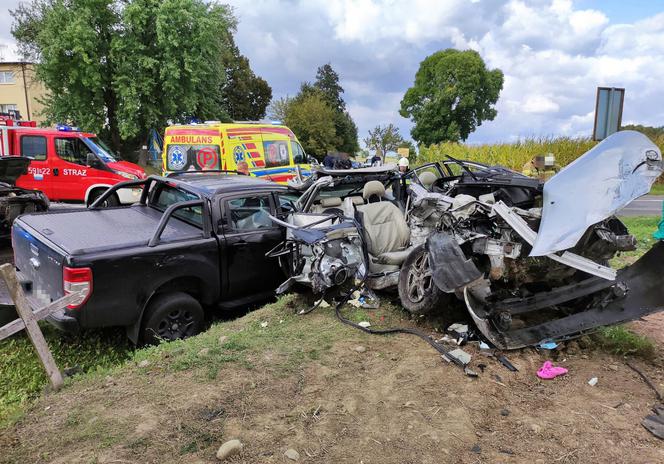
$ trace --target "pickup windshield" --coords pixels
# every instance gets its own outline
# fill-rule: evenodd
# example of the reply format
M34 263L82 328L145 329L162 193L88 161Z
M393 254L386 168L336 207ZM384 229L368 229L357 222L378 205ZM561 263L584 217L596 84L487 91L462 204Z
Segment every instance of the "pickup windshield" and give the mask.
M185 201L198 200L198 196L194 194L163 183L156 184L150 203L150 206L163 212L170 206L174 204L180 203ZM174 217L202 229L203 225L202 206L195 206L176 210L173 214Z

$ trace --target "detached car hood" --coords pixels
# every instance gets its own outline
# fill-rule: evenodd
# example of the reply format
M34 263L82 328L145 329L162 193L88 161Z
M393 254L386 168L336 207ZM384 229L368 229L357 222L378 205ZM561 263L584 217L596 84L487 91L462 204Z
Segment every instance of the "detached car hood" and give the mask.
M11 157L4 157L0 158L0 182L12 185L15 185L16 180L22 175L26 173L31 160L28 158L13 156Z
M608 218L637 198L648 193L656 180L663 172L662 154L658 147L643 134L633 131L620 131L607 138L561 171L544 184L544 194L542 218L537 237L530 256L543 256L574 247L589 227Z

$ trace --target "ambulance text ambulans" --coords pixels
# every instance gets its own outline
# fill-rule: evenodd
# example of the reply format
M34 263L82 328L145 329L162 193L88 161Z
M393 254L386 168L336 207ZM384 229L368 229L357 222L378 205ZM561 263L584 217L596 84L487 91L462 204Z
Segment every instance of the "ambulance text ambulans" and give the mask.
M284 125L264 123L231 123L207 122L203 124L175 125L167 127L165 131L163 158L163 169L165 174L184 171L223 170L244 172L276 182L283 183L295 176L298 169L302 175L309 175L311 158L307 156L292 131Z
M125 161L119 161L113 156L111 151L95 134L82 132L75 128L62 125L52 128L37 128L33 121L22 121L0 118L0 156L21 156L31 159L27 173L18 178L16 185L26 189L40 190L52 201L74 201L90 203L111 186L128 179L144 179L146 175L141 166ZM140 198L140 190L121 189L116 197L109 199L108 204L133 203Z

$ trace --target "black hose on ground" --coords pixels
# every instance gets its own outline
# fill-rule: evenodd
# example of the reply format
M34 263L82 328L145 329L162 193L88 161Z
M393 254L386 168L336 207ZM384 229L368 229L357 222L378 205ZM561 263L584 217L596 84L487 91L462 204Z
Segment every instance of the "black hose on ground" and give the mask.
M338 303L335 308L335 312L338 319L343 323L367 333L372 334L383 335L399 333L415 335L424 340L442 355L459 366L460 367L464 368L465 364L459 359L450 353L445 347L438 343L425 333L417 329L411 328L399 328L377 329L371 329L360 325L343 317L341 313L341 308L350 298L350 297L355 290L353 290Z

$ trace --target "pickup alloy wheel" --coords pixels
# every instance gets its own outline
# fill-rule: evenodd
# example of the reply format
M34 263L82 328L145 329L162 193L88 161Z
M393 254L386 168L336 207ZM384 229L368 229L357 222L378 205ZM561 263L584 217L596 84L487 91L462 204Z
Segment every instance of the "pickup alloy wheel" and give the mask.
M199 302L190 295L183 293L170 293L156 296L150 303L148 311L144 319L142 334L143 341L148 344L153 344L163 340L168 341L185 338L199 333L203 327L204 312Z

